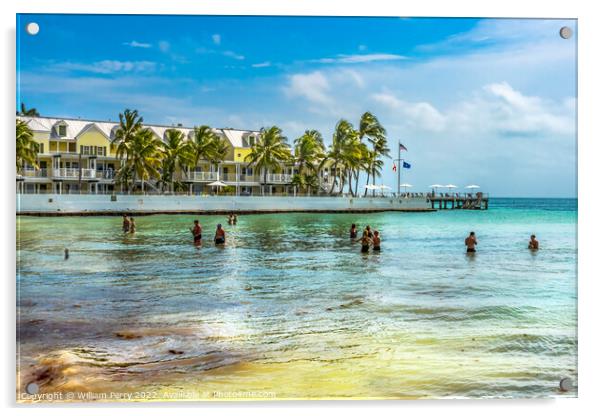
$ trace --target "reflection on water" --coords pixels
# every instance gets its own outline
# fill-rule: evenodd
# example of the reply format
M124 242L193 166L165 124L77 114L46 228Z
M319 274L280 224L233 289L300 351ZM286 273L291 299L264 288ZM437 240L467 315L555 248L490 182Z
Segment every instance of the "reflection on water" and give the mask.
M217 223L227 224L223 217L200 217L205 241L195 248L189 230L193 216L150 216L137 218L137 234L121 234L120 217L19 218L18 264L20 271L18 286L19 388L34 380L43 391L137 391L168 392L193 390L198 392L235 391L272 392L277 398L331 397L396 398L465 396L536 397L560 394L557 382L564 377L576 378L576 211L569 209L527 209L520 205L480 212L445 212L418 214L293 214L240 216L237 226L226 226L227 247L215 247L211 240ZM353 222L382 231L382 253L361 255L359 243L349 241L348 227ZM479 237L479 253L465 256L464 237L473 228ZM546 248L537 254L525 249L530 233L535 232ZM63 260L64 247L70 250L70 259Z

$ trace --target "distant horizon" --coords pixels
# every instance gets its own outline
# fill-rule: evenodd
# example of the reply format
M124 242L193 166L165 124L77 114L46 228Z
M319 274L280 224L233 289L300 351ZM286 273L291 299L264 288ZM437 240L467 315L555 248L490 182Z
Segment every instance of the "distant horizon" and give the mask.
M412 182L414 192L424 192L431 183L452 183L460 187L474 182L495 198L577 198L576 151L576 20L540 19L491 19L457 18L202 16L22 14L17 16L17 108L22 102L43 116L117 122L119 113L127 108L138 109L146 123L173 126L180 124L251 130L277 124L291 143L307 129L319 129L328 145L336 122L343 117L356 125L363 111L372 111L388 131L391 159L384 158L382 176L376 183L396 187L397 175L392 169L399 141L409 150L401 154L412 166L403 170L401 182ZM41 26L37 36L25 35L24 26L33 20ZM570 40L561 39L557 30L568 25L575 33Z

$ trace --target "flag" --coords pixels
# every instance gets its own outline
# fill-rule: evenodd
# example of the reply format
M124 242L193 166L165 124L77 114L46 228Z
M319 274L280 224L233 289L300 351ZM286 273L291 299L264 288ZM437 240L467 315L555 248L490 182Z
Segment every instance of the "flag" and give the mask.
M396 172L397 171L397 167L394 161L393 166L393 172Z
M407 151L407 149L403 144L399 143L399 147L400 151Z
M411 167L412 166L408 163L404 161L403 164L403 168L410 169Z

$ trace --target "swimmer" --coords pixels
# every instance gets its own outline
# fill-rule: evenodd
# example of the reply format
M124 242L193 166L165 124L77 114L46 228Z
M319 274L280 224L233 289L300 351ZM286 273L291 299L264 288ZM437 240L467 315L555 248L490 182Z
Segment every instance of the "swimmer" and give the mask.
M465 244L467 248L467 253L475 253L476 251L476 245L478 244L476 236L474 231L471 231L469 236L465 239Z
M230 213L228 217L228 223L229 225L233 225L234 223L234 217L233 213Z
M70 249L66 248L64 250L64 259L67 260L69 259L69 250Z
M202 228L198 220L194 220L194 225L190 230L193 236L194 243L200 243L202 238Z
M367 231L364 231L363 235L361 239L361 253L365 253L369 252L369 249L372 242L372 240Z
M134 233L136 232L136 227L134 218L131 215L129 219L130 224L129 229L129 233L133 234Z
M225 232L223 229L221 224L218 224L216 230L214 241L216 245L224 245L225 243Z
M364 232L366 233L367 232L369 237L371 238L373 237L373 233L370 226L368 224L365 228Z
M351 226L349 233L349 234L350 239L356 239L357 237L357 230L356 225L354 222Z
M380 245L381 241L380 237L379 232L375 230L374 233L374 235L372 239L373 249L371 250L379 252L381 250Z
M233 215L233 222L235 226L237 223L237 216L234 212L232 215Z
M126 214L123 214L122 229L123 232L125 233L129 232L130 224L130 222Z
M531 235L529 243L528 248L532 250L538 250L539 248L539 241L537 240L535 234Z

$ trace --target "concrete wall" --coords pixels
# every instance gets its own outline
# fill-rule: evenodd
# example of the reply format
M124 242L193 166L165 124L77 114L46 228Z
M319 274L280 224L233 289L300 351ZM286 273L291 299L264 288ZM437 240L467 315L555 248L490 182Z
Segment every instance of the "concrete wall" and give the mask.
M225 212L229 211L250 212L321 211L385 211L389 210L412 211L427 211L431 208L424 198L403 199L387 198L310 197L244 197L222 196L207 197L199 196L174 196L152 195L147 196L127 195L115 195L116 201L111 201L111 195L72 195L44 194L17 194L17 214L46 214L51 215L70 214L96 214L122 212L151 213L190 212Z

